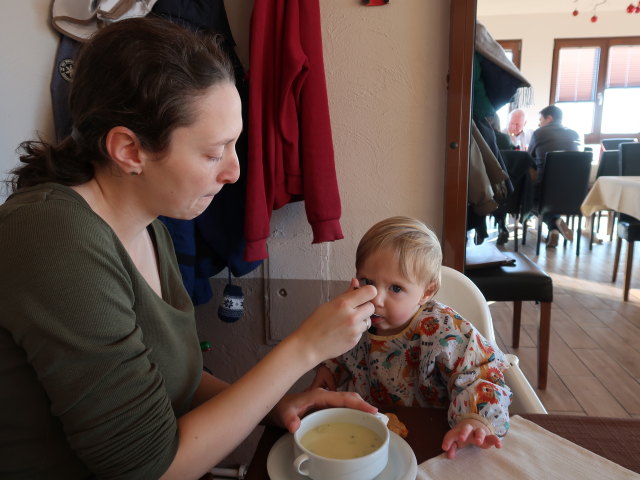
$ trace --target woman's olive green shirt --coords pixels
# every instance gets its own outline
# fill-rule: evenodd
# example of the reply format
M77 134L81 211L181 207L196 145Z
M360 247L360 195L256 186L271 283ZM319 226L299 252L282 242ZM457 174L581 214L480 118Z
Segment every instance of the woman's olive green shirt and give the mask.
M158 297L142 277L113 231L74 190L51 183L15 192L0 208L0 479L155 479L161 475L173 460L178 444L176 417L187 412L202 372L202 359L196 332L193 306L183 286L170 237L161 222L156 220L148 227L156 246L163 298Z

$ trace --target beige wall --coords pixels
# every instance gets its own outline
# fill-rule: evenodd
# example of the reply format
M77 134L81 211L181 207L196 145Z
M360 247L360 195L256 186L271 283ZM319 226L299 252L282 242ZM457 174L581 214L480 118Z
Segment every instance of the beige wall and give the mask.
M615 36L640 36L640 19L638 15L629 15L623 11L624 4L618 11L598 11L598 22L590 23L591 11L583 11L576 17L572 17L570 9L561 13L514 15L482 15L483 0L478 0L478 20L485 25L495 40L522 39L521 72L534 86L535 104L530 110L529 123L530 128L537 128L537 112L549 104L551 81L551 71L554 42L555 38L581 38Z

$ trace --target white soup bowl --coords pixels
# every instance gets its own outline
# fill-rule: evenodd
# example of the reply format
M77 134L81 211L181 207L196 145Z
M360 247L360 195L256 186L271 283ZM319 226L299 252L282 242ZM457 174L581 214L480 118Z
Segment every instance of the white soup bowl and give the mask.
M294 460L293 465L295 471L314 480L372 480L387 466L390 436L387 426L388 417L380 413L372 414L349 408L328 408L310 414L302 419L300 426L293 436ZM383 441L381 446L370 454L355 458L343 459L330 458L319 455L307 449L301 444L301 440L307 432L321 425L336 422L351 423L365 427L376 433Z

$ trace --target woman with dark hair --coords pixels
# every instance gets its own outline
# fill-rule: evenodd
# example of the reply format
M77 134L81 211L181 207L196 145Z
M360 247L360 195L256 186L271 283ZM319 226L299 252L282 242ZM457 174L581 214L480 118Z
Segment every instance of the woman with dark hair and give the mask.
M263 418L295 431L302 415L314 407L343 406L376 411L356 395L315 390L294 395L285 395L294 382L311 368L352 348L365 330L373 308L374 287L355 288L322 306L239 380L230 385L203 371L192 303L184 289L168 233L157 217L161 215L188 220L200 214L224 185L235 182L240 174L234 146L242 128L240 101L229 62L212 39L192 33L163 19L127 19L102 28L82 49L75 70L70 99L73 133L56 146L40 141L22 143L21 165L13 171L12 194L0 209L0 425L0 477L62 479L111 478L126 479L199 478L238 445Z

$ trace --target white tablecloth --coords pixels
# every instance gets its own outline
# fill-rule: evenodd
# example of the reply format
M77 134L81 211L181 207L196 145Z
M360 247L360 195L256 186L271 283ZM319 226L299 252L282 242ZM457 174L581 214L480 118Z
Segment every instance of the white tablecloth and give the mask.
M597 179L580 207L583 215L588 216L596 212L603 210L612 210L630 215L640 219L640 177L636 176L602 176Z
M640 475L633 472L555 434L519 416L512 416L510 430L505 438L501 449L492 448L484 450L474 447L469 447L458 451L455 459L449 460L442 454L419 465L417 480L458 480L467 478L475 480L496 479L541 480L564 480L568 479L591 480L613 479L620 480L639 480Z

